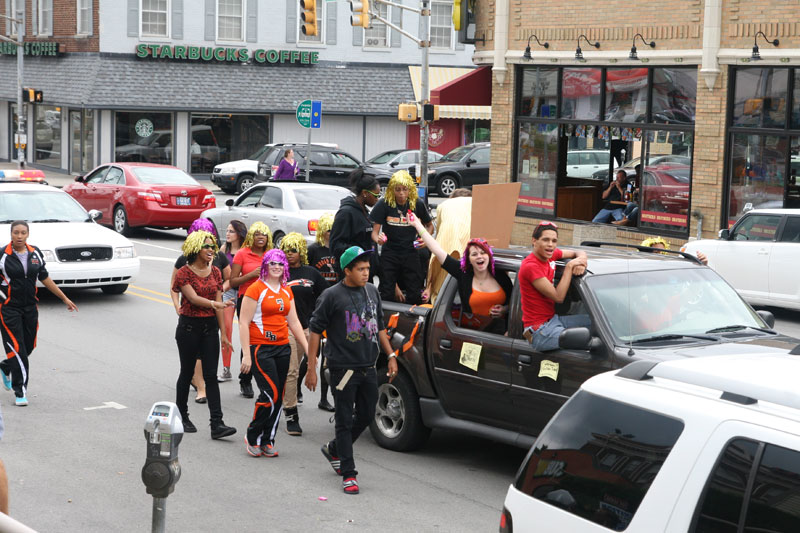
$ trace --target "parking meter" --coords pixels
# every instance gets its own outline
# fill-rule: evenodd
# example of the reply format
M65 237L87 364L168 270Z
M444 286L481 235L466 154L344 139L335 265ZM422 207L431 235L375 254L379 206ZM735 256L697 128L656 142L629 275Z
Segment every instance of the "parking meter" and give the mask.
M166 497L174 491L175 485L180 478L181 471L178 459L178 447L182 439L184 430L181 417L176 404L169 402L158 402L153 405L147 417L144 432L147 444L146 461L142 471L142 479L146 487L147 493L153 495L153 531L164 531L166 502Z

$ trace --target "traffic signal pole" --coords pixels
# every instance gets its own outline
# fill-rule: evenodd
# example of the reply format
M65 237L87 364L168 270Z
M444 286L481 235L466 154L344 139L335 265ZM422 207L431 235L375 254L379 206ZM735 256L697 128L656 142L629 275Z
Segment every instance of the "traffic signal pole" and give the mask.
M18 8L15 14L16 18L17 34L18 41L17 50L17 129L19 144L17 155L18 159L18 168L21 169L25 167L25 156L26 150L22 141L25 140L26 123L26 119L23 107L23 99L22 94L23 88L24 46L23 46L25 31L25 2L16 2Z

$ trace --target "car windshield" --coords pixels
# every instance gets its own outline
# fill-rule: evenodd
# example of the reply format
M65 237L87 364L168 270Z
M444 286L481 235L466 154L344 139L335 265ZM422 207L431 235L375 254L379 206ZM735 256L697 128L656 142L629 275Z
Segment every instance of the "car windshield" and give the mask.
M712 330L733 325L764 329L767 325L715 271L705 268L686 268L680 269L592 276L585 281L597 298L599 311L604 315L616 338L624 343L642 341L659 336L703 335Z
M341 200L350 195L349 191L345 190L322 188L305 188L301 189L295 189L294 194L300 210L328 210L335 211L339 209Z
M176 168L162 167L133 167L132 170L134 174L140 182L147 184L176 185L199 185L196 180L181 170Z
M439 160L441 161L457 161L461 160L464 156L472 150L473 147L464 146L457 148L452 150Z
M0 223L8 224L16 220L26 220L30 222L83 222L88 220L87 211L70 196L66 193L58 191L43 190L39 191L3 191L0 195Z
M263 145L259 150L247 157L248 160L260 160L264 153L269 150L270 146L268 145Z
M399 151L387 151L372 158L366 161L370 164L383 164L387 163L396 156L403 152Z

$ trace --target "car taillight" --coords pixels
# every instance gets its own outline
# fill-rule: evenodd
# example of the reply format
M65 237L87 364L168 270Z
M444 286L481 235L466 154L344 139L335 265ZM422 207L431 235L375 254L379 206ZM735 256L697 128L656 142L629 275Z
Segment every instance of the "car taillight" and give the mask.
M151 201L159 203L163 203L162 197L160 192L151 190L146 191L141 191L137 193L138 197L143 199L147 201Z
M203 205L210 204L215 207L215 198L213 194L206 194L202 202Z
M513 530L512 525L512 520L510 512L505 508L504 508L501 516L499 528L499 533L512 533Z
M307 224L308 232L311 235L315 235L318 228L318 220L314 219L315 220L309 220Z

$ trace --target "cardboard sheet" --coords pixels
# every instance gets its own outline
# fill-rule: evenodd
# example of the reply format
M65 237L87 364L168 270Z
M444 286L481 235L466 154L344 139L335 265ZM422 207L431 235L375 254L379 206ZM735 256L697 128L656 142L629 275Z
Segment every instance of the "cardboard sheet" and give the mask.
M471 238L485 238L492 247L505 248L509 247L517 203L521 187L521 182L510 183L479 185L473 186L471 228L470 232Z

